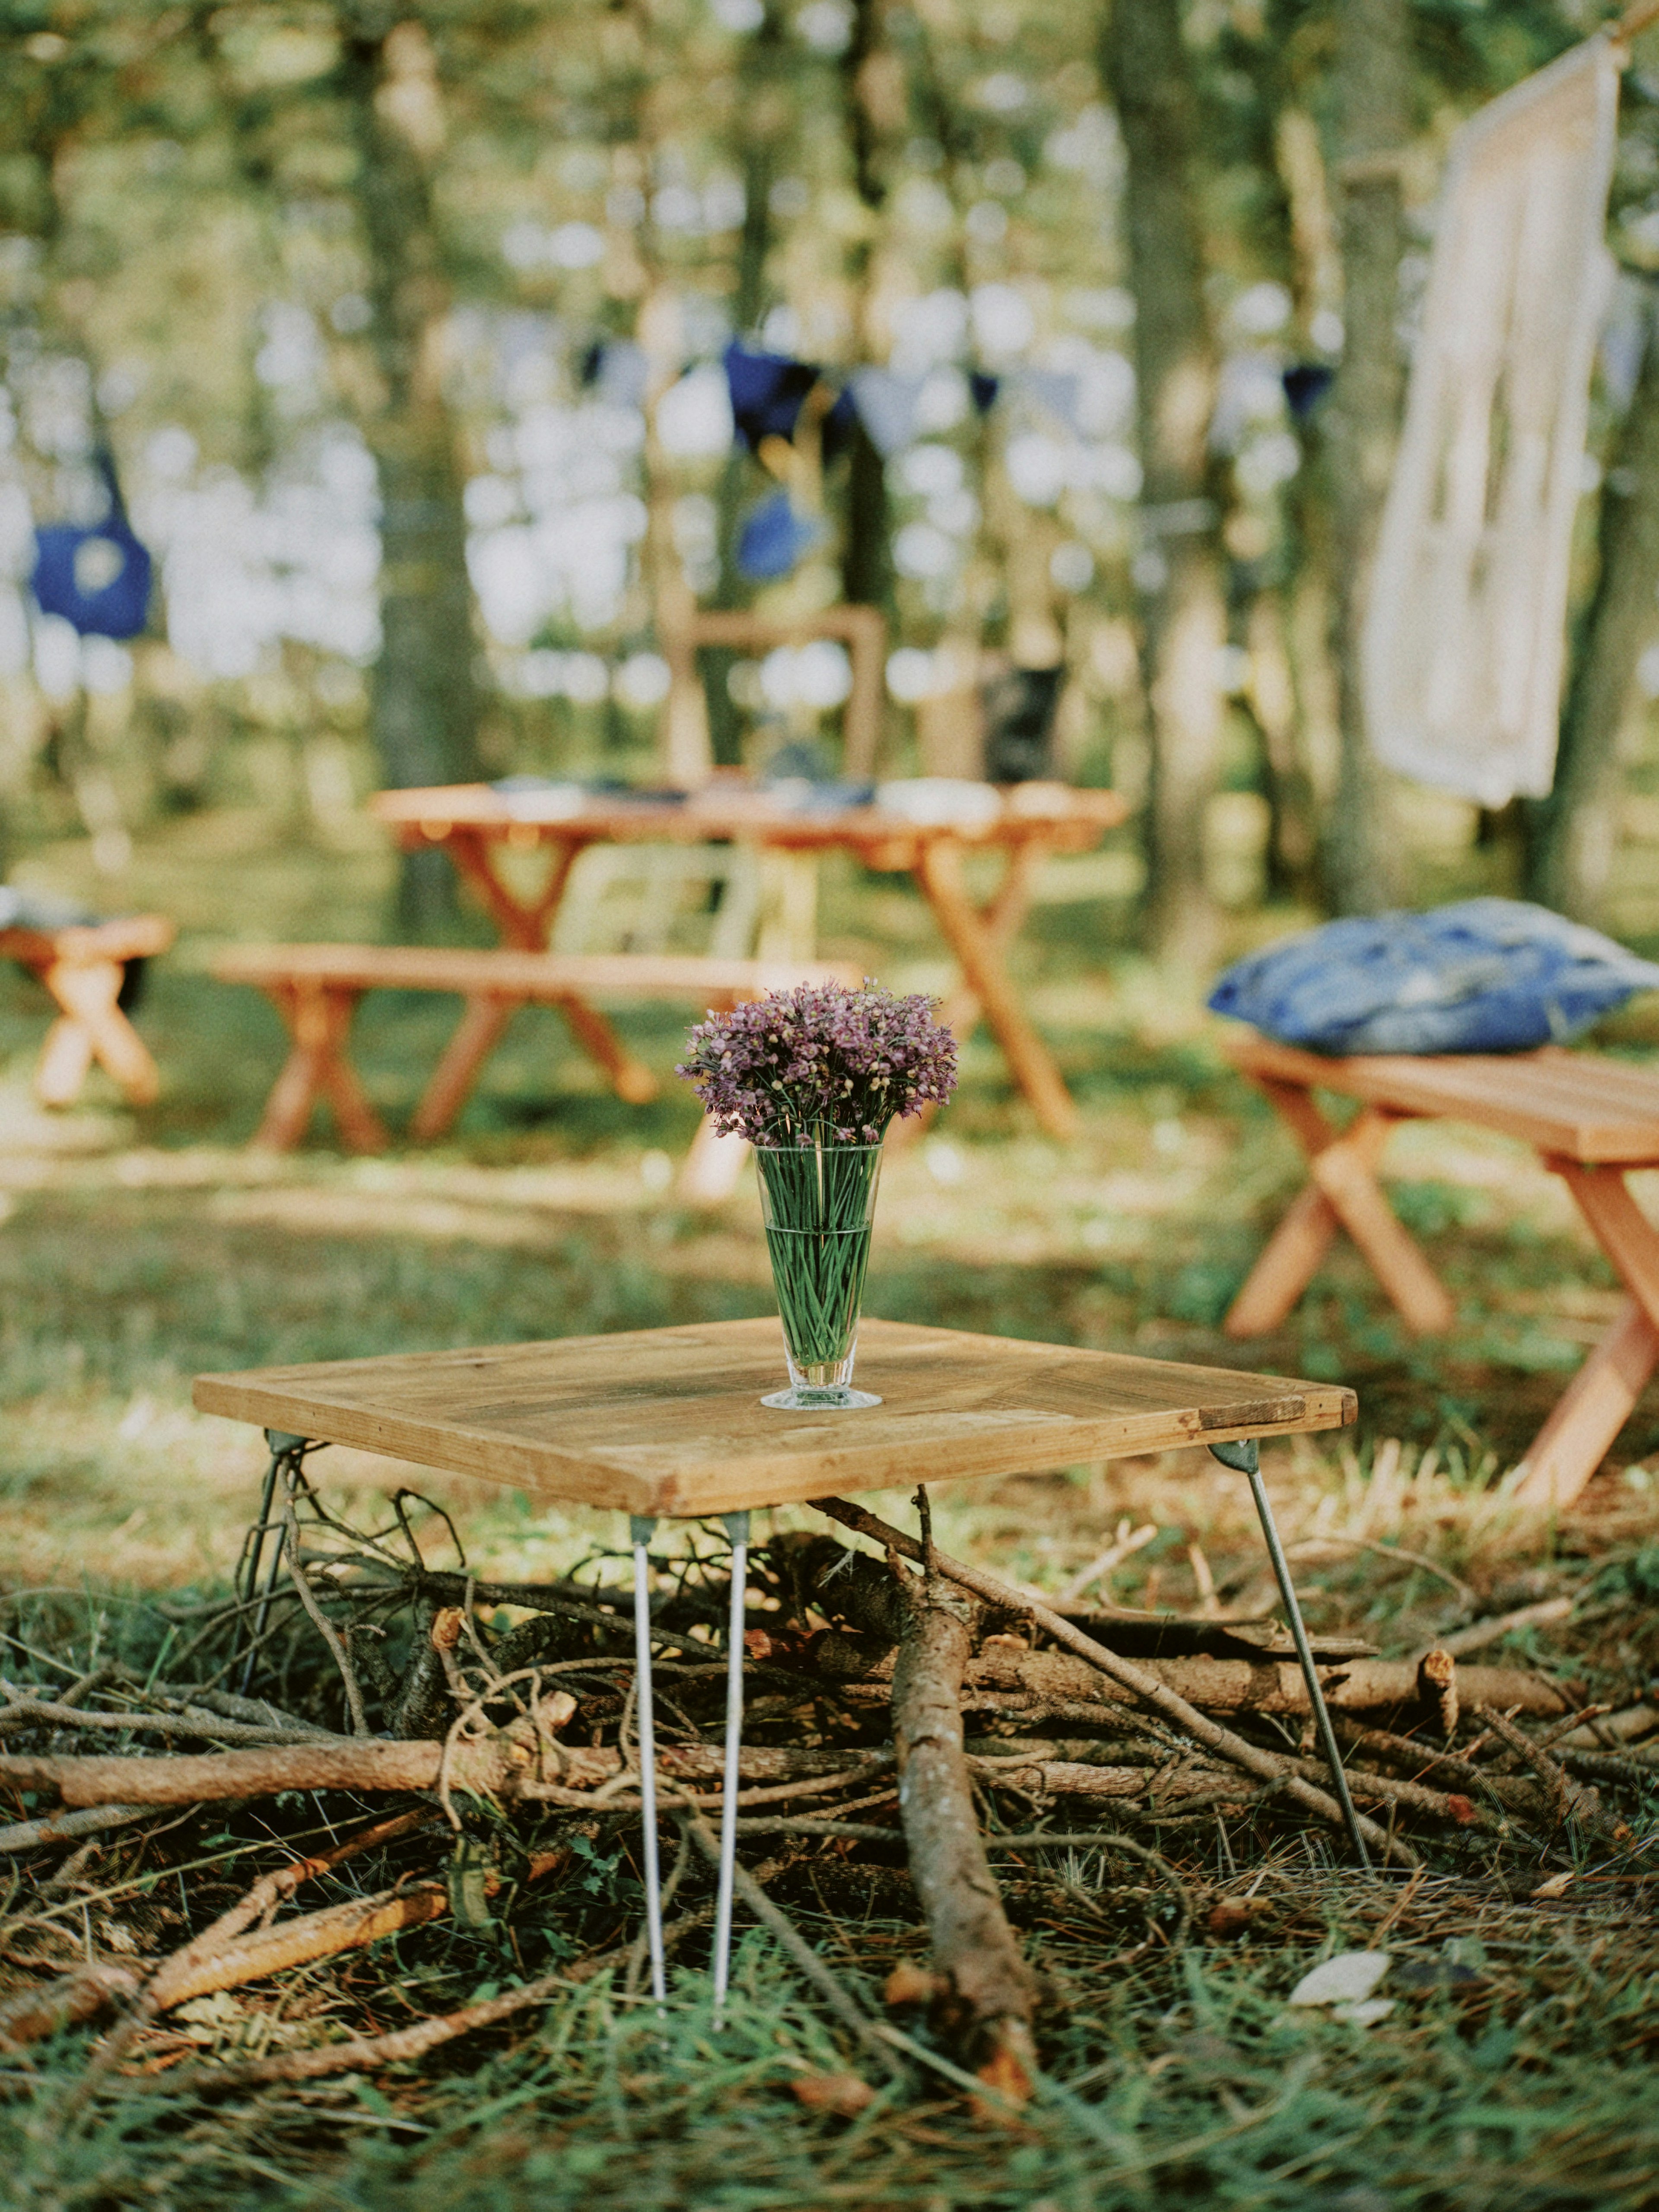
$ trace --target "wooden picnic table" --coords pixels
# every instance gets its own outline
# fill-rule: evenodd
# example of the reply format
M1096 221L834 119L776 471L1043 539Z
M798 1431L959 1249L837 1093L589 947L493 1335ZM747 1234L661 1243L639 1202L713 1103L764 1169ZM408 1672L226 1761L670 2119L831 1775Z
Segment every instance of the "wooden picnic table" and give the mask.
M479 895L507 945L534 951L545 947L578 854L593 843L729 841L796 854L847 850L872 871L909 873L918 884L957 963L958 979L945 1000L944 1020L963 1039L982 1013L1044 1129L1061 1139L1074 1133L1077 1111L1050 1053L1029 1018L1006 956L1029 912L1038 866L1051 854L1088 851L1128 813L1127 803L1117 793L1036 784L1008 787L995 812L982 821L921 823L876 805L804 808L735 781L719 781L676 803L653 803L648 794L585 796L574 805L563 792L550 793L544 815L533 792L502 792L485 784L382 791L370 803L372 813L395 830L404 849L440 846ZM574 1024L582 1042L613 1079L629 1066L628 1054L597 1009L584 1006ZM508 882L498 864L503 853L539 850L547 854L548 870L538 890L528 896ZM969 889L963 863L977 849L1001 854L1005 868L993 896L981 903Z
M1279 1327L1310 1285L1340 1224L1358 1246L1408 1328L1421 1334L1449 1333L1457 1320L1454 1304L1378 1185L1377 1169L1392 1130L1408 1119L1444 1117L1500 1133L1531 1147L1544 1165L1561 1178L1628 1293L1618 1315L1571 1382L1527 1453L1515 1497L1524 1504L1570 1505L1588 1485L1659 1364L1659 1233L1626 1186L1630 1172L1659 1168L1659 1072L1587 1052L1553 1047L1513 1054L1323 1057L1241 1029L1225 1039L1227 1056L1267 1097L1309 1159L1309 1179L1290 1205L1235 1299L1224 1324L1227 1335L1246 1339ZM1357 1100L1360 1111L1339 1132L1314 1102L1318 1091Z
M716 2010L725 1993L730 1936L750 1510L859 1490L1020 1473L1181 1446L1208 1446L1249 1475L1312 1699L1359 1856L1364 1857L1321 1686L1255 1462L1256 1438L1334 1428L1355 1419L1354 1393L1337 1386L878 1320L862 1323L859 1374L882 1401L857 1412L787 1413L760 1403L783 1372L780 1324L769 1319L690 1325L489 1348L428 1352L197 1376L192 1396L199 1410L264 1426L272 1457L247 1583L251 1595L279 1474L295 1489L303 1452L321 1442L344 1444L514 1486L543 1501L567 1500L628 1513L634 1553L638 1728L648 1922L655 1995L665 1994L657 1840L647 1549L657 1516L723 1516L733 1548L726 1737L714 1978ZM265 1594L282 1563L280 1541Z

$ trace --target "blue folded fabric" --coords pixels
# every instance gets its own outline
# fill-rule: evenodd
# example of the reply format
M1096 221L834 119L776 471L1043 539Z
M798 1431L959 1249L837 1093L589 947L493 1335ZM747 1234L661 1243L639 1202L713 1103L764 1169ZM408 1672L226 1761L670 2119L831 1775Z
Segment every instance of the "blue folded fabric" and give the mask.
M1659 968L1601 934L1534 904L1486 896L1418 914L1401 912L1334 922L1242 960L1223 974L1208 1000L1211 1009L1247 1022L1280 1042L1333 1055L1517 1051L1571 1041L1636 992L1659 988Z

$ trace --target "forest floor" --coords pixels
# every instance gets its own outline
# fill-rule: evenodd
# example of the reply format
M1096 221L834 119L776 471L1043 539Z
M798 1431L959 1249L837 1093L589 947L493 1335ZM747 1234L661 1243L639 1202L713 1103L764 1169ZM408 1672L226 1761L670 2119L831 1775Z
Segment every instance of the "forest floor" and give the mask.
M1420 1878L1345 1872L1340 1850L1284 1820L1203 1818L1164 1843L1200 1910L1182 1938L1155 1913L1158 1881L1103 1849L1059 1853L1006 1883L1010 1917L1051 1985L1038 2025L1040 2089L1017 2120L975 2111L936 2075L884 2082L859 2111L807 2103L798 2083L847 2078L856 2060L785 1954L740 1914L734 2006L713 2033L700 1936L680 1955L665 2024L611 1972L569 1978L540 2013L410 2065L230 2099L169 2086L177 2064L385 2030L596 1954L638 1919L631 1843L614 1826L577 1853L527 1916L462 1915L257 1990L200 1999L168 2046L98 2084L87 2069L95 2024L0 2060L0 2144L20 2205L562 2206L1012 2208L1067 2212L1157 2200L1244 2207L1638 2207L1659 2194L1650 1790L1613 1863L1588 1838L1525 1861L1425 1846ZM167 1085L161 1106L135 1116L95 1085L76 1113L42 1116L27 1095L44 1004L24 981L0 981L0 1557L11 1680L39 1695L110 1663L157 1673L185 1614L225 1590L256 1498L259 1439L190 1409L198 1370L767 1313L772 1302L750 1184L712 1213L684 1208L670 1185L696 1119L681 1085L636 1109L605 1093L548 1014L522 1013L450 1143L356 1162L314 1145L281 1161L243 1150L283 1049L264 1002L206 976L213 945L232 937L377 935L386 866L365 840L274 843L253 816L180 823L143 845L119 904L164 906L185 925L140 1013ZM1520 1516L1503 1480L1619 1297L1558 1183L1502 1140L1438 1126L1401 1130L1390 1160L1394 1199L1458 1300L1455 1338L1413 1342L1346 1249L1280 1334L1240 1351L1218 1321L1298 1170L1291 1145L1219 1057L1197 991L1113 945L1111 909L1078 899L1039 908L1020 963L1084 1115L1074 1146L1042 1137L982 1038L968 1050L959 1101L886 1169L866 1310L884 1316L1349 1382L1360 1394L1358 1429L1265 1455L1312 1628L1404 1656L1475 1620L1565 1601L1480 1654L1565 1684L1575 1703L1630 1708L1659 1674L1659 1408L1641 1409L1582 1503L1557 1521ZM945 1550L1055 1593L1114 1540L1152 1528L1097 1587L1112 1602L1200 1616L1261 1609L1272 1595L1243 1483L1188 1453L938 1491L935 1528ZM311 1795L124 1830L76 1854L18 1858L0 1932L0 1999L66 1945L95 1960L179 1942L267 1868L371 1814ZM310 1470L329 1507L361 1523L392 1479L410 1481L460 1520L473 1572L508 1581L622 1572L610 1520L331 1449ZM902 1863L831 1855L797 1865L777 1894L872 2014L887 1971L926 1946ZM825 884L826 943L900 988L936 987L945 973L916 901L850 872ZM378 1103L406 1111L453 1015L447 1003L383 996L365 1007L358 1055ZM1407 1970L1392 2013L1367 2027L1285 2008L1291 1987L1327 1954L1385 1947ZM629 1041L666 1076L683 1030L671 1014L625 1015ZM86 894L83 855L65 847L19 872ZM293 1652L261 1693L306 1712L305 1656ZM1659 1051L1650 1012L1607 1027L1609 1049ZM809 1525L805 1509L757 1531L761 1542Z

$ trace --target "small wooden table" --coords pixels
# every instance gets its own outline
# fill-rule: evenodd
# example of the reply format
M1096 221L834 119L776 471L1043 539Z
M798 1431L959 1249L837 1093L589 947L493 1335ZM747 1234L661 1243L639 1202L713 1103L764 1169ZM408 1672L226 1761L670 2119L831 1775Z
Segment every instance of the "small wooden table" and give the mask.
M1209 1445L1250 1476L1338 1790L1346 1805L1340 1756L1255 1459L1257 1438L1334 1428L1354 1419L1357 1401L1346 1388L868 1319L861 1328L858 1380L883 1400L870 1410L811 1414L778 1413L759 1403L784 1371L776 1320L750 1320L471 1350L397 1355L197 1377L192 1395L198 1409L264 1426L272 1453L259 1528L268 1526L278 1476L295 1483L300 1453L317 1443L338 1443L505 1484L538 1497L613 1509L629 1514L634 1555L641 1784L653 1989L663 1996L647 1549L657 1516L723 1516L734 1548L715 1972L716 2009L726 1987L741 1717L744 1586L750 1510L850 1491L1017 1473L1182 1446Z
M1624 1307L1574 1377L1528 1451L1516 1499L1529 1504L1565 1506L1583 1491L1659 1363L1659 1233L1638 1206L1625 1181L1632 1170L1659 1167L1659 1073L1587 1053L1550 1048L1527 1054L1326 1058L1244 1031L1227 1037L1227 1056L1268 1097L1309 1158L1310 1180L1291 1203L1235 1300L1224 1325L1230 1337L1248 1338L1279 1326L1308 1286L1340 1224L1352 1236L1408 1328L1422 1334L1449 1331L1455 1317L1451 1299L1384 1196L1376 1175L1390 1133L1404 1119L1444 1116L1499 1132L1528 1145L1571 1190L1588 1224L1628 1290ZM1339 1134L1314 1102L1315 1091L1353 1097L1362 1109Z
M578 854L600 842L735 841L796 854L847 849L873 871L911 873L920 886L958 964L959 979L945 1001L945 1020L960 1039L966 1037L982 1012L1044 1129L1063 1139L1076 1129L1076 1109L1048 1048L1032 1026L1006 965L1006 954L1029 911L1037 867L1051 854L1086 852L1129 811L1119 793L1056 786L1014 786L1003 794L999 812L983 822L921 824L875 805L802 810L742 785L715 783L678 804L652 804L644 799L587 798L576 811L537 819L536 793L504 793L483 784L380 792L369 802L372 813L395 829L405 850L439 845L477 890L507 944L531 951L544 948ZM526 898L507 883L495 862L501 852L544 849L550 863L539 893ZM1006 869L994 897L978 905L966 885L963 861L975 848L1002 853ZM606 1066L626 1058L613 1039L614 1052L595 1051ZM585 1009L592 1024L604 1026L597 1010Z

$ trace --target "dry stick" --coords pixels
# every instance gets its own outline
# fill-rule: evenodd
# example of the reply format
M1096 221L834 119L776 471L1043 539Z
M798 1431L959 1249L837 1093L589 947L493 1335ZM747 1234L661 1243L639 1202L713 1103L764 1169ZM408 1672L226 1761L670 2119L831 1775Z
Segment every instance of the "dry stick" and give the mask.
M12 2052L94 2016L108 2004L136 1993L139 1986L138 1976L129 1968L94 1965L20 1993L0 2007L0 2052Z
M313 2080L334 2073L372 2069L418 2059L432 2049L583 1984L607 1967L624 1965L629 1947L624 1945L480 2002L377 2037L355 2038L319 2049L227 2065L201 2064L178 2069L168 2077L171 2096L275 2083ZM671 1947L713 1917L712 1907L698 1907L664 1929L665 1947ZM782 1860L765 1862L758 1874L767 1879L782 1869Z
M1606 1825L1590 1796L1573 1783L1559 1763L1493 1707L1476 1707L1478 1717L1529 1766L1551 1792L1557 1824L1564 1824L1571 1814L1594 1830L1603 1830Z
M445 1747L435 1740L394 1741L341 1737L300 1745L155 1758L0 1753L0 1783L21 1789L55 1788L70 1806L191 1804L302 1790L422 1792L436 1789ZM615 1747L561 1746L566 1780L588 1784L586 1790L561 1787L535 1779L537 1752L527 1723L520 1722L483 1742L459 1745L449 1764L450 1787L481 1796L520 1797L593 1809L593 1787L623 1776L623 1757ZM762 1783L842 1773L846 1751L744 1746L739 1771L745 1780ZM659 1771L665 1782L720 1779L723 1753L718 1745L659 1746ZM854 1771L878 1771L887 1760L878 1754Z
M125 1826L154 1815L155 1807L113 1804L61 1813L48 1817L0 1826L0 1854L13 1855L47 1847Z
M1289 1773L1284 1760L1214 1723L1149 1672L1095 1642L1043 1604L1020 1594L1000 1578L936 1553L933 1560L939 1571L990 1602L1030 1617L1050 1635L1220 1755L1266 1781L1283 1781L1287 1795L1346 1833L1344 1816L1334 1799L1301 1778ZM919 1558L922 1547L866 1510L837 1498L812 1501L827 1516L910 1559ZM1397 1863L1415 1868L1419 1856L1401 1840L1362 1815L1358 1823L1367 1841Z
M1498 1776L1452 1753L1440 1752L1392 1732L1339 1721L1336 1727L1344 1741L1360 1753L1414 1766L1419 1774L1436 1773L1443 1778L1488 1795L1504 1809L1534 1815L1547 1808L1534 1784L1516 1778Z
M941 1986L945 2025L981 2078L1018 2102L1031 2094L1036 2063L1030 2025L1037 1986L1007 1920L985 1852L964 1749L959 1692L972 1645L971 1610L935 1571L925 1492L918 1492L928 1572L919 1588L892 1563L902 1599L900 1645L893 1674L892 1713L900 1777L899 1803L911 1874L928 1926L934 1967Z
M778 1942L834 2013L865 2047L892 2073L899 2070L881 2025L871 2020L828 1966L767 1894L758 1878L738 1861L733 1872L736 1893ZM719 1842L698 1813L686 1814L687 1830L709 1864L719 1867Z
M88 1711L63 1703L28 1698L13 1686L0 1680L0 1690L10 1701L0 1706L0 1734L27 1723L48 1723L76 1729L145 1732L190 1736L245 1745L293 1743L315 1740L315 1732L248 1725L203 1712L156 1714L138 1711L125 1713Z
M1465 1810L1459 1811L1448 1796L1416 1782L1376 1775L1357 1768L1346 1770L1352 1793L1399 1804L1464 1826L1474 1826L1501 1836L1512 1832L1509 1820L1464 1800ZM1291 1762L1294 1771L1314 1780L1328 1776L1328 1769L1322 1760L1298 1758Z
M305 1882L362 1852L397 1840L427 1824L430 1816L424 1808L380 1821L320 1853L292 1862L260 1877L234 1905L161 1965L144 1984L136 2002L95 2054L86 2075L70 2100L70 2112L80 2110L99 2080L120 2058L139 2033L160 2011L181 2000L191 1976L207 1961L224 1951L233 1940Z
M293 1486L290 1483L285 1497L283 1518L283 1537L290 1574L302 1606L323 1638L336 1663L344 1686L354 1736L368 1737L370 1734L362 1693L352 1663L339 1635L323 1613L311 1585L301 1556L301 1540Z

